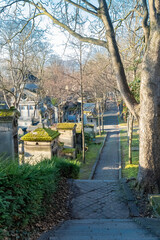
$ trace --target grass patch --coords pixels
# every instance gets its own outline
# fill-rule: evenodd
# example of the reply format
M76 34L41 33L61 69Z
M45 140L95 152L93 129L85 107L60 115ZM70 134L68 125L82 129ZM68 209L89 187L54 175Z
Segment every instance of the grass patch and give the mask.
M136 178L138 173L139 157L139 150L133 151L132 152L132 164L129 163L128 150L128 141L127 130L121 130L120 133L121 146L122 164L122 177L127 178ZM133 135L132 148L137 148L138 150L139 144L139 135L136 130L138 129L136 128L134 128Z
M86 164L82 163L82 160L80 160L81 162L81 167L79 177L81 179L88 179L91 173L92 169L93 166L96 160L100 150L102 146L103 141L106 136L106 133L104 133L104 134L100 136L98 134L95 138L95 142L97 138L99 142L100 141L102 142L99 144L93 143L93 142L88 145L88 151L86 153Z
M119 126L126 126L126 122L118 115L118 118Z

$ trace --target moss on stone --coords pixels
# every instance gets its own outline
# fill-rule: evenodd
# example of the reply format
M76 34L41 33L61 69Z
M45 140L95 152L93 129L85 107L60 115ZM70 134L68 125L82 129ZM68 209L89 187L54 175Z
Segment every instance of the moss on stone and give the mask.
M64 122L66 123L58 123L57 125L57 129L71 130L74 129L74 128L76 124L74 123L68 123Z
M94 125L92 124L86 124L85 127L89 127L94 128Z
M0 117L15 117L13 116L18 115L19 117L20 113L15 109L1 109L0 112Z
M77 125L76 128L76 133L79 134L82 132L82 124L80 123L75 124Z
M28 133L21 138L21 140L25 141L40 142L50 142L54 139L58 137L61 134L57 131L54 131L49 128L38 128L33 131L29 133Z
M64 153L71 153L75 152L75 148L65 148L61 151Z

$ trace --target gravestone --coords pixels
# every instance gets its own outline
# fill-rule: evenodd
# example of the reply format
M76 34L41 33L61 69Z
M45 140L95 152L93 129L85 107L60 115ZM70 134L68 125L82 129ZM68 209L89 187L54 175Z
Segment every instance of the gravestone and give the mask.
M3 158L7 158L8 157L12 159L13 160L18 157L18 119L20 115L20 113L15 109L7 109L3 110L0 110L0 156L3 156Z

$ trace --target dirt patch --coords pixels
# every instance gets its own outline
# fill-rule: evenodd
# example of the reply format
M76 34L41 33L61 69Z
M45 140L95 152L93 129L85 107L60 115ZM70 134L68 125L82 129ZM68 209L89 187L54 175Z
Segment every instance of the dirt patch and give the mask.
M27 229L32 233L30 238L29 239L29 240L46 239L45 237L45 233L46 233L55 227L62 222L68 219L70 219L69 198L70 195L69 184L66 179L64 179L60 182L57 193L53 196L53 205L51 205L49 206L49 210L46 216L42 219L37 219L37 223L31 226L30 225L30 229ZM42 236L42 237L39 236L43 235ZM44 238L43 236L44 234Z
M145 193L141 193L143 192L139 190L136 186L136 179L135 181L134 179L129 181L129 185L133 195L134 195L136 200L136 204L138 208L140 216L141 217L145 218L143 217L153 218L154 216L153 210L149 202L148 198L148 194Z

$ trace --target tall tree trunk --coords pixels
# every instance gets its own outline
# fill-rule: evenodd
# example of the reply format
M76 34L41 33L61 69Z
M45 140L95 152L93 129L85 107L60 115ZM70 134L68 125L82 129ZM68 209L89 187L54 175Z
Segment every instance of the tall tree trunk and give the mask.
M82 130L82 158L84 164L85 162L85 140L84 125L84 119L83 104L83 95L81 95L81 116Z
M103 104L103 100L101 103L101 122L102 132L104 132L104 128L103 115L104 111Z
M140 98L141 103L140 114L140 151L139 168L138 179L141 184L149 190L151 191L155 184L158 184L160 191L160 130L160 28L151 32L151 39L149 39L148 47L146 52L144 58L142 69L141 88L140 93L141 91Z
M99 103L97 101L97 105L98 119L98 123L99 135L101 135L101 131L100 118L100 114Z
M84 125L84 111L83 107L84 103L83 96L83 74L82 59L82 44L80 41L80 52L79 50L80 56L79 62L80 68L80 80L81 96L81 116L82 132L82 158L84 164L85 162L85 140Z
M117 83L119 89L122 96L125 101L128 108L132 113L135 117L135 118L139 119L139 105L136 101L129 88L126 77L123 65L119 51L117 44L113 27L111 19L108 11L108 7L106 1L104 0L98 0L99 2L100 10L99 12L101 20L102 20L106 30L106 38L108 42L108 45L109 51L111 55L112 63L114 67L114 71L116 75Z
M60 114L61 108L60 110L60 105L58 105L58 121L60 124Z
M160 0L149 0L150 18L150 37L146 43L146 50L145 55L143 59L141 80L140 99L140 105L138 105L130 92L129 87L128 87L124 70L120 55L118 49L116 41L112 23L109 15L108 10L107 4L105 0L99 0L100 10L100 17L104 24L106 31L106 37L108 41L109 52L110 52L115 73L116 73L118 86L124 100L127 106L133 115L139 120L140 116L140 148L139 167L138 180L141 186L147 191L151 192L156 183L159 187L160 192L160 147L159 148L160 142ZM146 16L146 22L148 21ZM146 1L143 2L147 3Z
M133 116L130 112L129 121L129 128L128 132L129 132L128 136L129 144L129 161L131 165L132 163L132 144L133 130Z
M3 89L3 93L4 99L9 109L11 107L8 101L5 91Z

